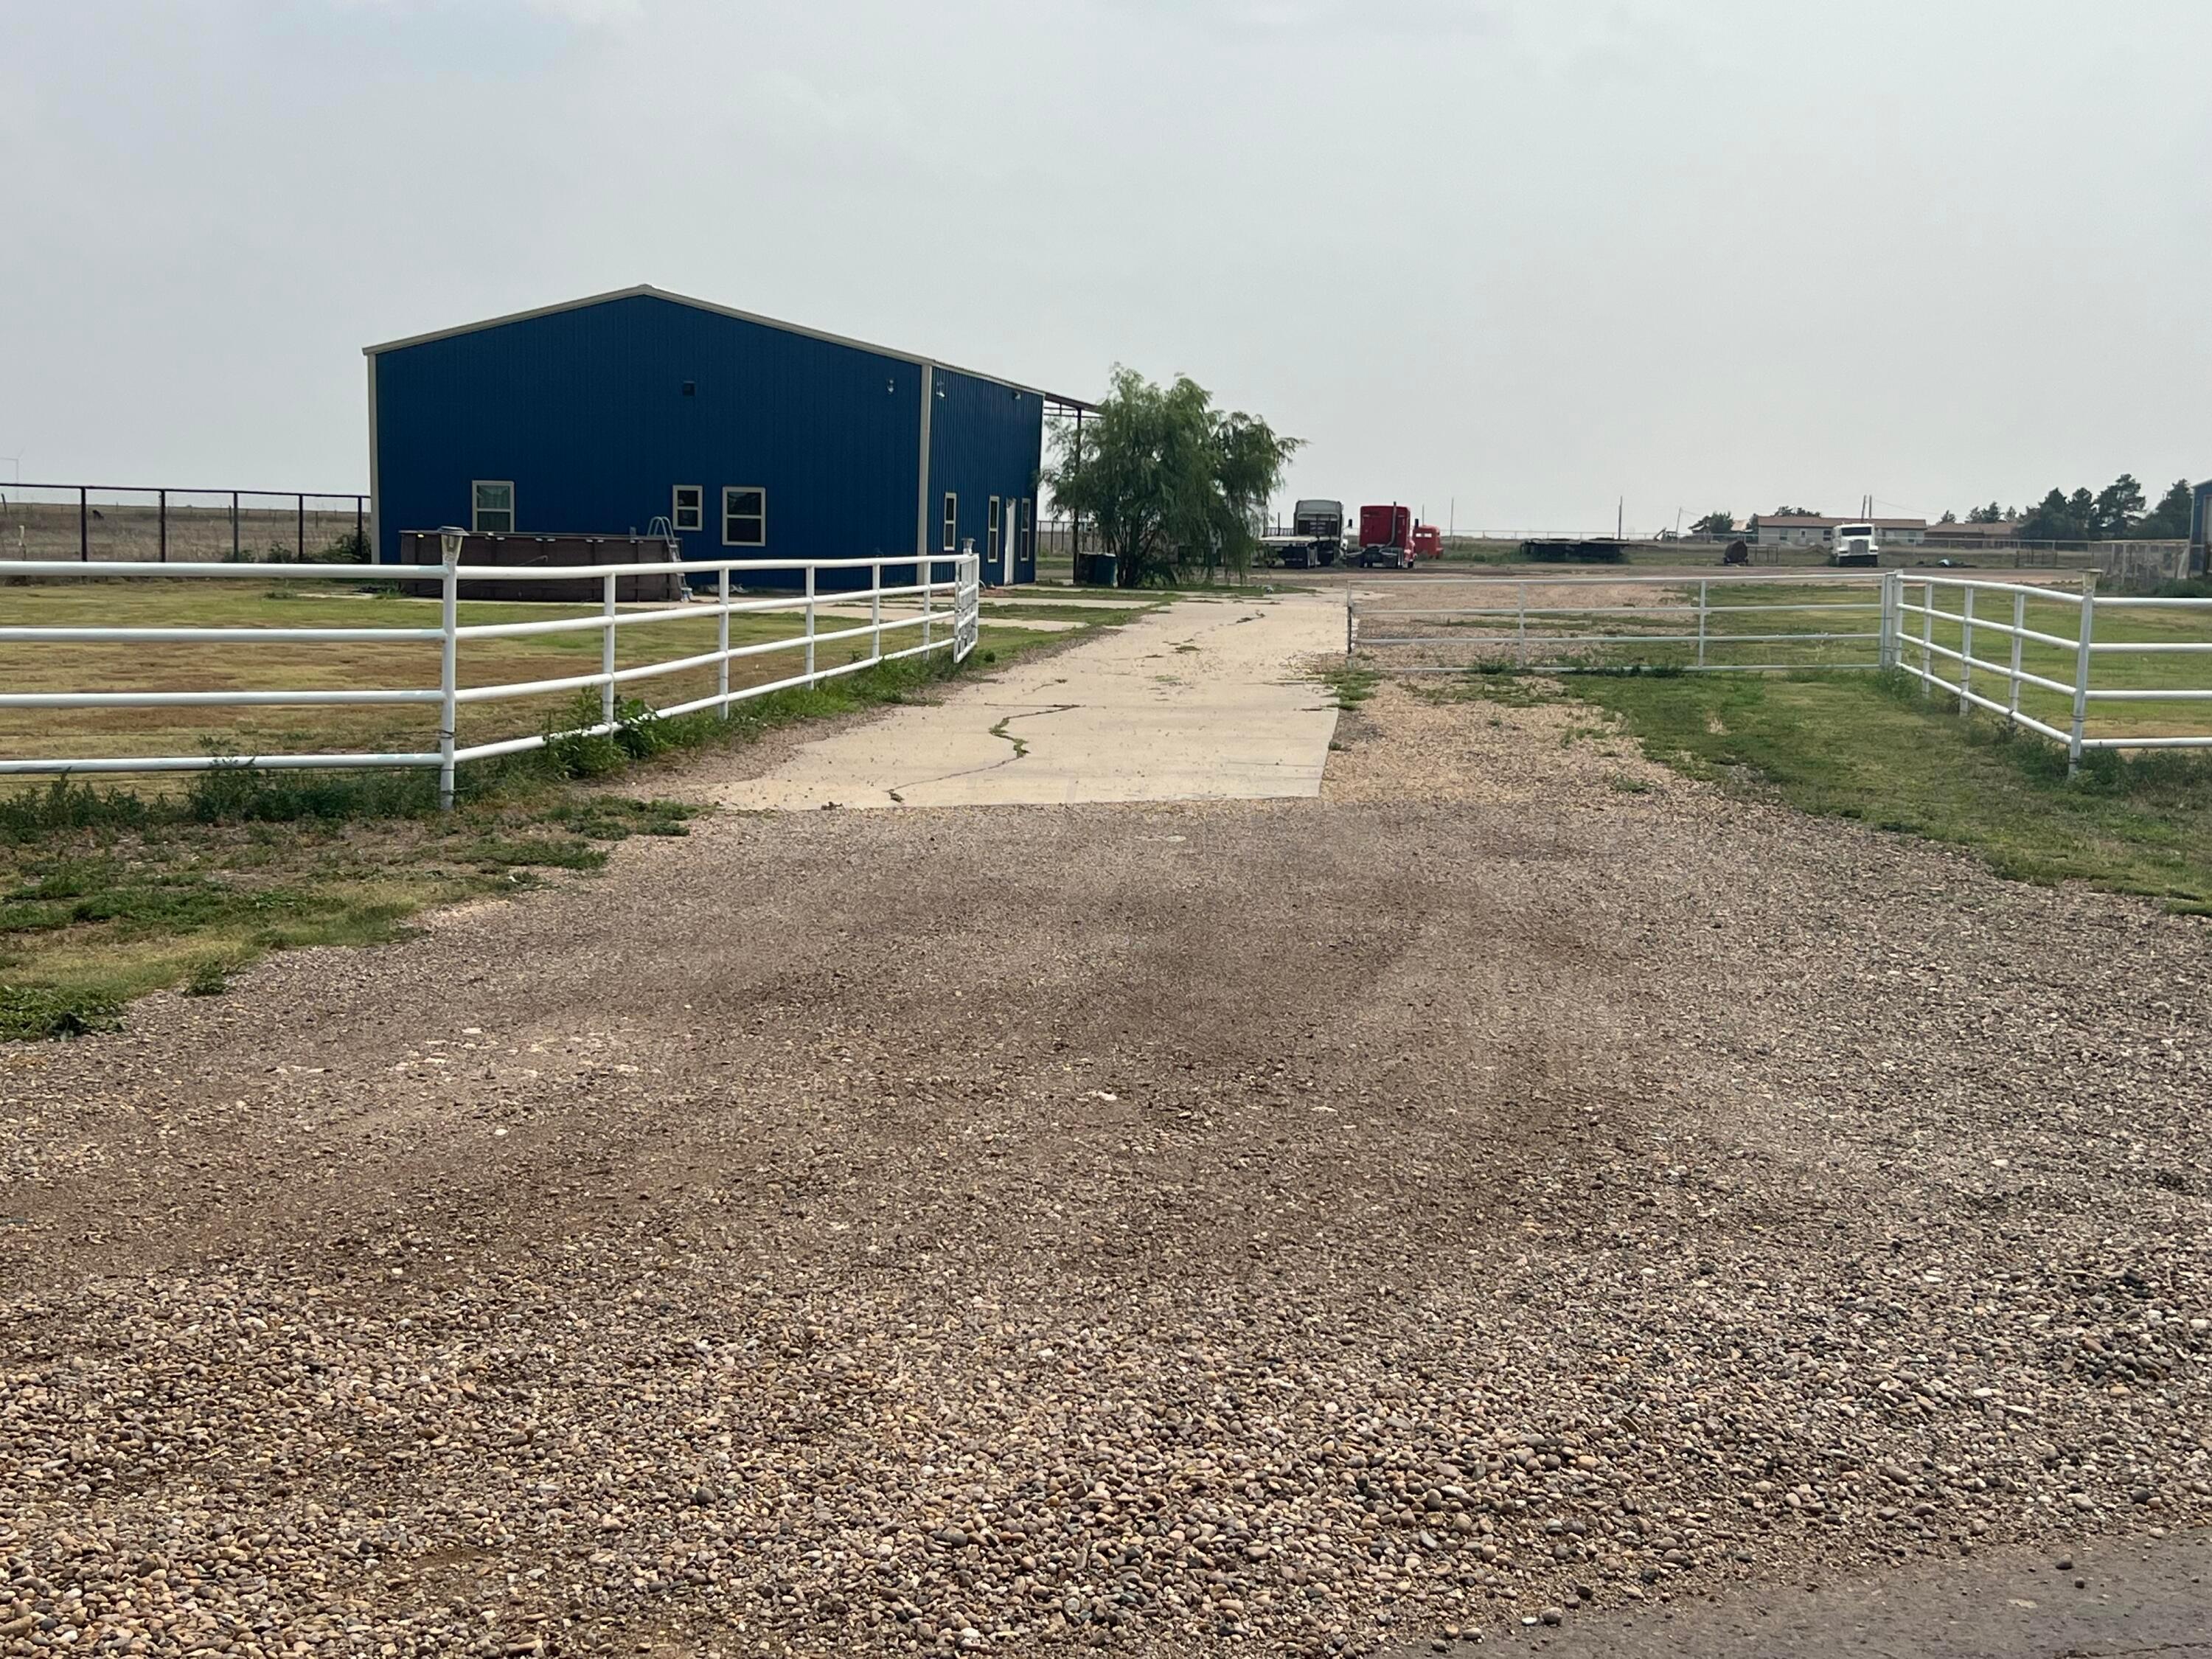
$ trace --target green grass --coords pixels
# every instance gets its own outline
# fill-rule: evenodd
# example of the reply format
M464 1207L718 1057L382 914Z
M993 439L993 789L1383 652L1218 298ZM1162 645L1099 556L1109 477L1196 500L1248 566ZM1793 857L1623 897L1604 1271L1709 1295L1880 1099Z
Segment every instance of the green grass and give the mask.
M0 681L21 691L398 689L435 688L439 682L438 642L396 639L358 642L0 644ZM106 710L0 710L0 756L192 755L214 742L235 753L426 751L436 749L437 707L434 703L402 707L197 708ZM270 590L265 583L183 580L0 585L0 623L16 625L325 627L401 630L437 626L436 601L404 597L363 580L301 581ZM461 641L459 683L465 688L560 678L598 671L602 645L597 629L547 635ZM570 705L569 692L461 705L456 739L464 746L538 732ZM627 669L714 650L716 618L703 615L617 629L616 666ZM459 608L463 626L598 616L595 605L466 602ZM714 693L716 672L708 666L625 683L624 693L671 707ZM731 642L737 647L799 640L802 619L779 613L731 617ZM732 686L766 683L797 672L799 646L732 661ZM985 614L983 636L995 648L1035 638L1015 615ZM817 646L817 662L827 668L871 655L866 635ZM949 637L951 593L942 593L937 638ZM850 617L822 618L823 632L861 626ZM888 635L890 650L919 639L915 629Z
M2138 690L2212 689L2212 654L2093 653L2090 685L2095 689ZM2212 732L2212 702L2101 702L2092 699L2084 729L2089 736L2192 734ZM2080 610L2075 603L2039 597L2031 592L2021 605L2025 627L2067 642L2023 641L2022 670L2070 686L2075 675ZM2098 604L2094 629L2095 643L2199 642L2212 637L2212 615L2202 611L2156 611L2106 601ZM1966 631L1959 593L1938 592L1937 606L1948 614L1935 618L1905 616L1905 661L1919 662L1914 644L1928 630L1936 646L1959 651ZM2070 722L2071 695L2024 684L2020 704L2022 712L2063 730ZM2008 636L1981 629L1975 635L1973 654L1982 663L2008 664L2012 642ZM1984 592L1975 595L1979 620L2012 623L2015 606L2008 597ZM2008 695L2004 673L1978 666L1973 672L1972 685L1981 695L2002 701ZM1958 664L1938 654L1933 672L1956 683ZM1917 604L1917 594L1908 589L1908 601Z
M608 847L633 835L683 835L695 807L608 792L597 780L659 764L690 750L745 744L777 727L908 701L962 670L939 656L884 664L810 688L777 692L734 705L727 720L708 713L662 720L641 703L624 703L621 732L461 769L456 811L437 811L434 774L420 770L288 773L234 766L187 776L179 787L142 791L58 781L0 796L0 1041L70 1036L115 1028L131 999L163 988L218 996L233 974L272 951L307 945L365 945L395 939L423 908L525 886L549 869L587 872L605 864ZM997 629L983 662L1085 636ZM597 719L597 693L543 716L553 726Z
M1334 694L1338 709L1346 711L1355 709L1371 698L1382 676L1370 668L1346 662L1335 664L1322 671L1317 677Z
M1651 758L1730 787L1779 799L1809 814L1850 819L1972 848L2002 875L2037 884L2075 880L2163 900L2173 911L2212 914L2212 764L2177 754L2091 755L2078 779L2068 780L2064 753L2054 744L1984 717L1966 718L1919 695L1901 675L1837 674L1788 677L1632 675L1576 677L1571 692L1618 715Z
M1773 665L1804 669L1869 664L1877 653L1875 640L1760 639L1758 635L1874 634L1879 626L1878 591L1871 582L1829 585L1755 581L1711 587L1711 604L1732 608L1708 614L1704 646L1654 636L1698 632L1695 614L1639 615L1592 611L1529 618L1530 635L1602 635L1589 646L1529 646L1530 662L1567 661L1584 668L1680 669ZM1425 661L1508 669L1519 659L1513 617L1424 617L1419 595L1410 592L1401 599L1361 610L1364 637L1417 639L1413 646L1376 647L1376 665ZM2092 656L2092 688L2136 692L2212 690L2212 654L2098 652ZM2022 641L2022 671L2070 687L2075 676L2080 609L2075 602L2024 586L2019 603L2024 626L2050 639ZM2212 734L2212 702L2091 699L2084 730L2089 737ZM2107 601L2099 609L2094 637L2099 644L2196 643L2212 638L2212 613L2148 610ZM1904 661L1917 664L1923 631L1938 648L1961 649L1965 629L1958 590L1938 593L1942 617L1905 617ZM2004 700L2010 638L1982 627L1974 635L1976 667L1972 684L1979 695ZM2019 706L2024 714L2062 730L2071 723L2071 693L2023 684ZM2015 604L2010 595L1978 593L1978 621L2011 623ZM1525 587L1531 605L1568 605L1571 592L1532 577ZM1694 583L1639 590L1649 605L1694 603ZM1509 585L1483 599L1454 599L1449 604L1511 608L1517 591ZM1956 682L1957 664L1937 653L1934 672Z

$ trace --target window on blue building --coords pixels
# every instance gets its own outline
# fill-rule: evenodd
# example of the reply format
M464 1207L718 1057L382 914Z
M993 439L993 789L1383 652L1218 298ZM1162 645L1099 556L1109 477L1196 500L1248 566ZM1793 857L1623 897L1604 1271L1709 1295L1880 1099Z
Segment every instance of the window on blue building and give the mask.
M765 489L756 487L726 487L722 492L723 544L732 547L761 547L765 545Z
M943 496L943 516L941 550L947 553L957 552L957 494L948 492Z
M472 481L472 530L480 533L511 533L514 528L514 488L512 481Z
M678 532L696 532L702 528L703 507L703 487L697 485L678 485L673 487L672 520L674 529Z

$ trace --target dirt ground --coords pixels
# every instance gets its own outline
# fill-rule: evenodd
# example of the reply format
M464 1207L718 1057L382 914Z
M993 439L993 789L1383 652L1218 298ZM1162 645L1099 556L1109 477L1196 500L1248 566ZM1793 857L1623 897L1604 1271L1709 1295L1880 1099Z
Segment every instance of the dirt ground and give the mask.
M2212 1519L2212 1255L2207 925L2102 894L2008 886L1945 850L1729 799L1645 765L1593 714L1383 690L1342 723L1322 800L723 816L678 842L629 842L604 876L445 915L398 946L277 958L219 999L157 998L118 1036L0 1053L0 1653L447 1654L1316 1653L1575 1638L1615 1620L2020 1549L2182 1546Z

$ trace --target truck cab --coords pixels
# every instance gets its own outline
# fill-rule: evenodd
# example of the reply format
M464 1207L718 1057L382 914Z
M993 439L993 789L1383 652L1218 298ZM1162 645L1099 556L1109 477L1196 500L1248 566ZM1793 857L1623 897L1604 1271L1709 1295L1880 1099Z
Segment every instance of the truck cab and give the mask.
M1408 569L1413 564L1412 510L1404 507L1394 504L1362 506L1359 520L1360 547L1358 562L1362 568L1386 568Z
M1879 567L1880 550L1877 526L1869 521L1838 525L1833 532L1830 564L1838 567Z
M1320 499L1299 500L1293 506L1292 534L1307 544L1310 559L1322 566L1333 565L1343 550L1345 515L1342 501Z

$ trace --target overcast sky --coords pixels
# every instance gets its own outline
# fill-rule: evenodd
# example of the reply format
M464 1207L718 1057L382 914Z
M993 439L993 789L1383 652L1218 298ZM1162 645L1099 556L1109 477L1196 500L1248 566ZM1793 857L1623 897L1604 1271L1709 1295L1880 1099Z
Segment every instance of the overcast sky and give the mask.
M15 0L0 63L0 453L27 478L356 489L367 479L363 344L640 281L1091 396L1117 362L1160 378L1180 372L1308 441L1285 493L1412 502L1463 529L1596 528L1625 494L1632 528L1725 507L1926 513L2136 472L2151 489L2212 470L2212 4L2204 0Z

